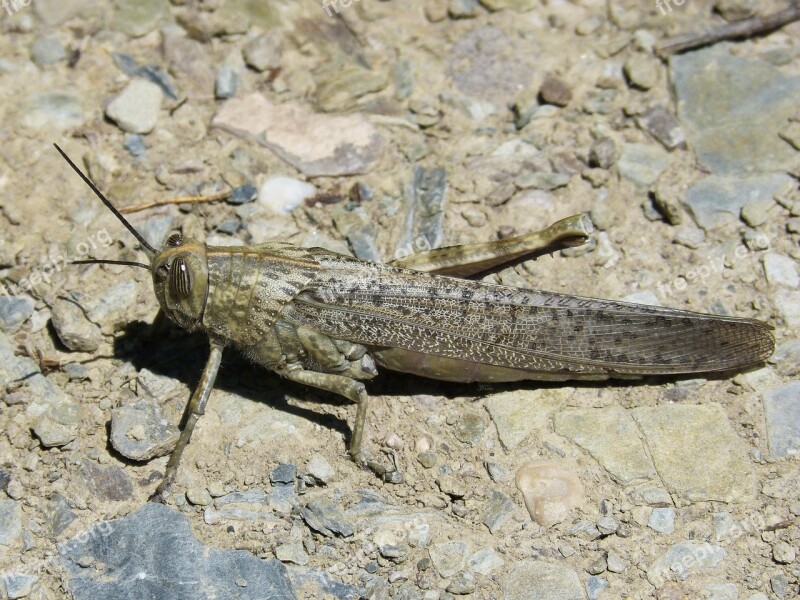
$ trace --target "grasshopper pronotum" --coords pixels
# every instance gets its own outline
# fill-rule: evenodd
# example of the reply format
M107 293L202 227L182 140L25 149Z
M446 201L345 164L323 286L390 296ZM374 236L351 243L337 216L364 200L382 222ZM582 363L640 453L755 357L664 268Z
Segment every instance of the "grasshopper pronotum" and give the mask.
M211 354L186 410L186 422L155 495L162 499L175 476L180 459L199 417L204 413L225 346L234 346L252 360L293 381L341 395L358 405L349 449L353 460L390 480L400 480L399 473L368 459L361 446L369 398L362 382L377 375L376 366L442 380L473 382L596 380L664 374L706 373L739 370L764 362L775 350L770 326L757 320L713 315L659 307L515 288L463 279L553 248L585 242L593 226L584 214L563 219L542 231L500 241L431 250L384 266L317 248L304 249L281 241L246 247L214 247L173 233L159 251L146 241L56 144L64 159L140 242L150 264L96 259L81 262L128 264L150 270L160 309L182 328L207 332Z

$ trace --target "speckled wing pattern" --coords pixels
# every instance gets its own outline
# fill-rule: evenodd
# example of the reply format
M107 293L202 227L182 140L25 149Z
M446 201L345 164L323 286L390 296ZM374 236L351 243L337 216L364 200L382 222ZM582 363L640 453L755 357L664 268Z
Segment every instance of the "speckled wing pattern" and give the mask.
M356 260L329 256L321 261L323 267L317 278L284 309L284 316L325 334L374 347L399 348L431 355L534 372L560 373L578 377L591 374L624 375L700 373L740 369L763 362L772 352L775 344L768 325L755 320L702 314L679 310L514 288L370 264L367 272Z

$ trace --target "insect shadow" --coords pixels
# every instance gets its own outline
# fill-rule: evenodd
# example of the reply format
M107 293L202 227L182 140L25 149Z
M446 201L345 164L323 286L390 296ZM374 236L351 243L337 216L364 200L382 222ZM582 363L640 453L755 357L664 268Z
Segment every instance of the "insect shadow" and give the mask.
M114 341L114 356L132 364L138 372L145 368L156 374L178 380L192 390L197 384L199 376L208 357L208 337L202 332L188 333L166 320L161 326L134 320L126 324ZM247 399L263 403L276 410L306 419L324 427L338 431L349 438L350 428L346 420L321 410L317 412L290 402L288 398L296 398L302 401L311 393L320 404L352 406L347 400L335 395L322 392L310 391L308 387L288 381L250 361L233 348L227 351L220 367L214 389L232 393ZM184 406L189 399L188 395L181 400ZM212 406L216 394L212 394Z

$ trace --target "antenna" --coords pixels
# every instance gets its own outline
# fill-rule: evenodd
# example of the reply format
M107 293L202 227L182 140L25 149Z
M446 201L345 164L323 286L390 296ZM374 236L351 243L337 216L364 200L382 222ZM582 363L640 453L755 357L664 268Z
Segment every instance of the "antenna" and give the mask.
M151 257L157 253L156 249L146 241L142 235L133 227L94 184L76 165L57 144L53 143L54 146L64 159L71 167L82 179L105 205L122 223L134 236L140 243L145 251Z
M78 265L83 264L104 264L121 265L139 267L150 271L150 266L144 263L120 260L99 259L91 258L93 259L88 259L72 261L70 264Z

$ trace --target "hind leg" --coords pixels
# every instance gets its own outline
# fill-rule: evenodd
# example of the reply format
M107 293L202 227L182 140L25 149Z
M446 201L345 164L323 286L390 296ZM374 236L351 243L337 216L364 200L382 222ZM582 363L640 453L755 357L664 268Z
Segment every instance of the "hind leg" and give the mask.
M528 259L540 254L564 247L576 246L585 243L594 229L588 215L582 214L565 218L540 231L502 240L441 248L394 260L389 265L420 271L465 278L493 271L509 264Z

